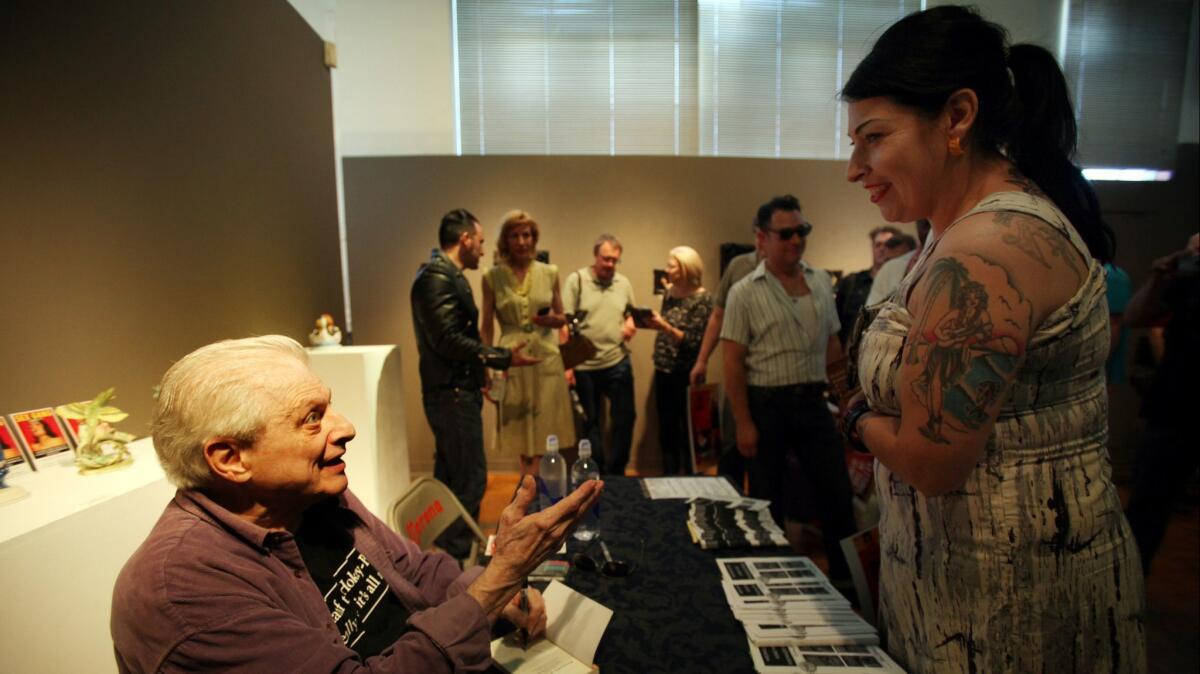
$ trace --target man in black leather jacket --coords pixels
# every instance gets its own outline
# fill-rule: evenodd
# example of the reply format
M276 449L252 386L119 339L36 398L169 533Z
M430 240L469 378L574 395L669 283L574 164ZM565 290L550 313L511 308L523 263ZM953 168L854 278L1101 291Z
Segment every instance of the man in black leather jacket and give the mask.
M512 350L485 345L480 338L477 310L470 285L461 270L477 269L483 256L483 233L477 219L466 209L456 209L443 216L439 229L440 249L434 249L429 262L421 266L411 290L413 320L419 355L419 366L425 414L435 437L435 478L448 485L476 520L486 485L487 464L484 455L481 412L485 367L499 370L538 362L521 355L521 344ZM464 559L469 553L472 538L469 528L459 521L440 536L437 545L456 557Z

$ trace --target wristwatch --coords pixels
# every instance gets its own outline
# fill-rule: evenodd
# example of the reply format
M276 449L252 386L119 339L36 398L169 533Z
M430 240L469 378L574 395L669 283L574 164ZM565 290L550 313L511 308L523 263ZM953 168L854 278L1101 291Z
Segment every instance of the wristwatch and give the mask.
M842 431L847 441L857 450L864 453L871 453L869 448L865 444L857 429L857 425L862 416L872 411L865 400L860 400L848 409L842 419Z

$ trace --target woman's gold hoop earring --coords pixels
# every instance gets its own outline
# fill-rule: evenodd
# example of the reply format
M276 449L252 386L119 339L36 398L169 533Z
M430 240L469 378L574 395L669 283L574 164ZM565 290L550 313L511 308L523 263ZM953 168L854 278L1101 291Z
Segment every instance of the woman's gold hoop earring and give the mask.
M959 137L951 137L948 141L948 147L949 151L952 156L961 156L965 154L960 141Z

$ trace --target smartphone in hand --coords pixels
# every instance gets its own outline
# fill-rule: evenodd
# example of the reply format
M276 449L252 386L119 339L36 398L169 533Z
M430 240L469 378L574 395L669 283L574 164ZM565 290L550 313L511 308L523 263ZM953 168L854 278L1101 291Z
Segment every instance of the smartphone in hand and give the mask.
M633 319L635 326L643 329L651 327L651 322L653 315L653 310L649 308L630 307L629 312Z

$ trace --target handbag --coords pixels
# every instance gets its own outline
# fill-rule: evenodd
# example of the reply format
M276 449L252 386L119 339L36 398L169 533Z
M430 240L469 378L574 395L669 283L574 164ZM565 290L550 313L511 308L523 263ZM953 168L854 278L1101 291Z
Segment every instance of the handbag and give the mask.
M576 311L568 316L568 340L559 346L564 369L569 370L593 358L598 352L596 345L586 336L580 332L580 326L587 313L578 310L578 304L582 297L582 273L578 271L577 276L579 287L576 305Z

